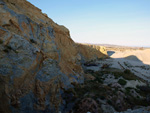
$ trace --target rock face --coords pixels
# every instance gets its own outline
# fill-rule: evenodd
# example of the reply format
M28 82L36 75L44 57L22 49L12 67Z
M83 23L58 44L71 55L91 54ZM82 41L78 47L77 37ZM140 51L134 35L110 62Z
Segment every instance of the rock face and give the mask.
M107 55L101 53L99 50L94 50L97 52L89 52L84 45L80 46L73 41L70 37L69 30L63 26L59 26L50 19L37 8L25 0L0 0L0 113L19 112L23 113L44 112L52 112L65 111L64 107L66 103L61 96L66 88L73 87L72 83L80 83L84 82L84 73L81 65L81 61L90 60L103 57Z
M105 47L96 45L84 44L78 44L78 49L84 59L89 60L97 58L101 58L105 56L103 55L107 56L107 52ZM104 54L101 54L102 53Z

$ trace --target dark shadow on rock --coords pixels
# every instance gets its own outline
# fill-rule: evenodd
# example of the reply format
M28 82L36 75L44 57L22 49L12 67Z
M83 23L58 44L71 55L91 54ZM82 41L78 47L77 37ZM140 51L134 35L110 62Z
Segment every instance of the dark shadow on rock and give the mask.
M108 56L112 56L115 52L113 51L107 51Z
M135 56L133 55L131 55L124 58L125 59L135 61L137 61L143 63L142 61Z
M110 57L107 55L107 52L105 48L106 47L89 44L86 44L88 45L84 44L76 43L78 51L78 52L81 56L81 63L83 63L96 60L97 59L101 59Z

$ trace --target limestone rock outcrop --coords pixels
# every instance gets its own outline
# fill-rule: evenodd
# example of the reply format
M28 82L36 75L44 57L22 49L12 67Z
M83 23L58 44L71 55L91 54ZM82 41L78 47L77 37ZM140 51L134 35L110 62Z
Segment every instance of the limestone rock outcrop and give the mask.
M84 82L84 73L81 65L81 61L89 60L95 58L101 58L107 55L101 53L100 51L95 54L88 51L85 46L79 47L70 37L69 30L63 26L61 26L53 22L47 15L42 13L41 10L31 4L25 0L0 0L0 113L19 112L23 113L48 112L53 112L64 111L65 101L61 97L64 91L63 90L73 86L72 83L80 83Z

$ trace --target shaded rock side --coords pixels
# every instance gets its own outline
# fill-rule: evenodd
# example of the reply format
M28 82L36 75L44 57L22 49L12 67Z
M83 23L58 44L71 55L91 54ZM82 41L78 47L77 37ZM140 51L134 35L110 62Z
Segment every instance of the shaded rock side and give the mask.
M84 60L88 61L101 58L108 57L107 55L107 51L105 47L103 46L94 45L90 44L82 44L78 43L77 46L78 44L78 50Z
M63 26L60 26L53 22L47 15L42 13L40 9L37 8L25 0L0 0L0 113L7 113L12 112L14 113L19 112L23 113L44 112L52 112L65 111L64 107L66 103L61 96L67 88L73 87L72 83L80 83L84 82L83 71L81 65L81 61L84 57L84 55L88 55L88 51L86 50L86 54L81 53L78 46L70 37L69 30ZM88 59L98 58L96 57L89 57ZM100 57L106 56L101 53Z

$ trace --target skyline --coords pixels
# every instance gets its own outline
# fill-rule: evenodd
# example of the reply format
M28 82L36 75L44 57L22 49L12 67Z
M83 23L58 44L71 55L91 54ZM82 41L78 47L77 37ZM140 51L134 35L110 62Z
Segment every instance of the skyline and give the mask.
M94 1L88 0L81 0L83 1L75 0L62 0L64 1L56 0L55 1L49 0L45 0L44 2L32 0L27 0L42 10L42 12L47 14L52 20L60 25L63 25L69 29L71 37L75 42L84 43L106 44L111 44L129 46L135 46L150 47L150 1L148 0L121 0L104 0L92 0Z

